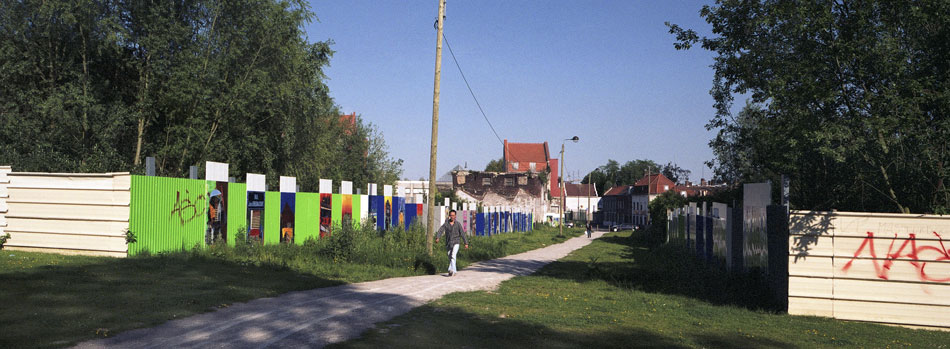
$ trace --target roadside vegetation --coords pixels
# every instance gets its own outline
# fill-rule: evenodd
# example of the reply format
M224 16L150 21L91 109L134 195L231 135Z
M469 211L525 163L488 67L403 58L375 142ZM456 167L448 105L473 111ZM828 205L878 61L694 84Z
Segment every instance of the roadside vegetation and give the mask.
M358 339L338 344L350 348L400 347L543 348L583 347L658 347L681 348L719 347L734 348L863 347L876 348L919 347L945 347L950 341L950 333L834 320L826 318L791 316L779 313L761 282L754 277L735 275L707 266L684 249L667 245L651 248L651 239L643 232L620 232L608 234L585 247L529 276L517 277L502 283L498 290L451 294L390 321L381 323Z
M130 329L157 325L166 321L217 309L258 298L276 296L287 292L395 277L431 274L445 271L448 262L441 246L435 246L433 256L425 255L425 238L421 227L415 226L408 231L397 229L382 235L372 230L340 229L328 238L309 241L301 245L266 246L245 242L233 247L215 245L205 249L122 258L75 256L2 250L0 256L0 347L64 347L86 340L111 336ZM557 237L557 229L546 228L524 233L509 233L486 237L471 237L470 249L459 252L459 266L463 267L476 261L501 257L551 245L583 233L578 229L566 231L566 237Z

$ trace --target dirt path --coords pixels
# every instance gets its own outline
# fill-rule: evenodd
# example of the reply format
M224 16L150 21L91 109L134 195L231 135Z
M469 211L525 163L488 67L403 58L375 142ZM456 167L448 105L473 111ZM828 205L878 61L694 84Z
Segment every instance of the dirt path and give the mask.
M436 275L394 278L354 284L287 293L278 297L257 299L216 311L173 321L154 327L125 332L111 338L80 343L77 348L144 348L191 347L252 348L275 347L319 347L357 337L378 322L389 320L414 308L453 292L458 292L495 289L503 281L516 276L529 275L545 265L567 255L591 242L584 235L555 245L502 258L471 264L453 277ZM604 232L595 232L593 237L598 239Z

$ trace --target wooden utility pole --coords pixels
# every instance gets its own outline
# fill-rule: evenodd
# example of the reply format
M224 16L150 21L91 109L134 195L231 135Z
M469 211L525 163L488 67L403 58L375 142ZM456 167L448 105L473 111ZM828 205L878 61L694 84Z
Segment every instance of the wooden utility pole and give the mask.
M441 64L441 59L443 32L443 23L445 16L445 0L440 0L439 5L439 11L437 21L437 35L436 58L434 84L433 106L432 119L431 143L430 158L429 185L427 204L428 208L427 250L428 255L432 255L433 235L436 229L435 218L435 209L436 175L437 153L438 131L439 105Z

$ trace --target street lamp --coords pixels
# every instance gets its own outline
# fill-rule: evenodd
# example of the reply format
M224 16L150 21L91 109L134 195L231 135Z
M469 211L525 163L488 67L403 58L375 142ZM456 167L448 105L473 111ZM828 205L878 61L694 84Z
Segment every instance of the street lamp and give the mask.
M559 236L563 237L564 214L566 197L566 192L563 181L564 173L564 143L567 141L572 141L576 144L579 140L579 136L574 136L571 138L562 140L562 146L560 154L561 158L560 162L561 168L559 175L560 189L561 192L560 199L561 206L559 212Z

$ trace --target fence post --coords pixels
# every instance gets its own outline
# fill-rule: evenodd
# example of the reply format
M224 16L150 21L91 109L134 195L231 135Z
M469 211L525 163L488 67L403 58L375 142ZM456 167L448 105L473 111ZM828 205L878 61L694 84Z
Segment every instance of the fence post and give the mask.
M788 213L785 205L769 205L767 208L767 229L768 259L768 282L774 298L781 310L788 312L788 271L789 249L789 224Z
M713 217L709 214L709 210L704 217L704 229L705 237L704 241L705 243L705 255L707 263L710 263L714 260L713 249L714 242L713 237Z
M155 158L153 157L146 157L146 176L155 176L156 174L156 169Z
M703 257L705 246L704 219L703 212L698 211L695 216L695 239L696 243L695 250L698 256Z
M743 228L744 224L743 217L743 211L742 207L734 207L731 211L731 216L728 218L732 220L731 228L729 232L730 240L729 246L731 251L729 257L731 261L733 270L742 272L744 269L744 259Z

